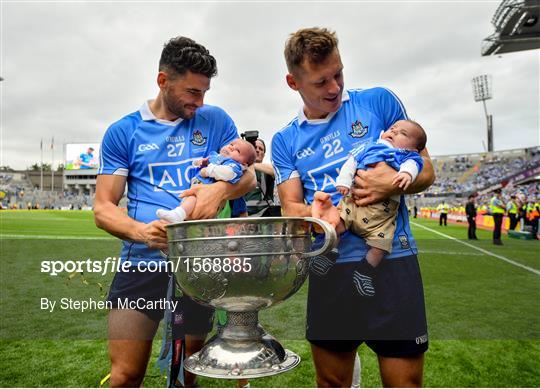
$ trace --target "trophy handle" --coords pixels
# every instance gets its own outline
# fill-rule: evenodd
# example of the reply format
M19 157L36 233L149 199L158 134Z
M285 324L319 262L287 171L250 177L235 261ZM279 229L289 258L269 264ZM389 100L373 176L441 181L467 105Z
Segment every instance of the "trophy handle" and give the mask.
M323 230L325 235L325 240L323 246L317 250L312 252L304 253L303 256L309 258L318 256L323 254L333 249L337 246L338 240L337 236L336 231L333 226L329 223L323 220L315 218L310 217L306 217L303 219L309 222L318 224Z

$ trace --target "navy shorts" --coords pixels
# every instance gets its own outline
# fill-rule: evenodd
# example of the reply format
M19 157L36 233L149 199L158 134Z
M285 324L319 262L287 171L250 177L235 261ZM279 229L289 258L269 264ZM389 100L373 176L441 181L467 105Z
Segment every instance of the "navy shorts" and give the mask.
M376 269L375 281L376 295L371 298L362 297L357 290L357 270L359 262L353 262L334 264L322 257L316 258L310 269L308 299L306 337L311 343L328 350L342 352L355 350L363 342L381 357L412 357L425 352L428 348L427 326L422 282L416 255L406 257L382 261Z
M144 302L153 301L157 301L167 298L167 292L170 274L166 271L156 272L140 272L135 266L124 272L116 272L109 293L107 300L111 302L113 309L119 309L118 299L122 300L127 299L133 301L140 299ZM199 304L188 297L184 295L179 302L185 315L185 330L186 334L196 335L205 334L211 331L213 326L213 309ZM164 317L164 309L135 309L143 313L153 320L158 322Z

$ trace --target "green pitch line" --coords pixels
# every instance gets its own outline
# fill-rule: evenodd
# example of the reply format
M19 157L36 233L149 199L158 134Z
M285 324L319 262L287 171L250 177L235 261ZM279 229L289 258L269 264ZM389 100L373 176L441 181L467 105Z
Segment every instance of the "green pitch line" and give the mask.
M472 244L458 239L433 229L414 222L410 222L413 225L431 232L435 234L459 243L487 255L504 261L514 266L516 266L533 273L540 276L540 271L538 270L522 264L506 257L492 252L488 250L475 246Z
M511 265L516 266L537 275L540 275L540 271L534 267L525 265L519 261L509 258L501 253L500 252L496 253L494 249L502 250L499 248L483 248L478 246L478 243L474 244L456 237L456 228L458 228L459 236L463 229L466 231L466 226L460 226L449 229L447 234L447 228L440 226L432 222L430 227L426 226L426 220L423 220L419 223L411 220L411 225L422 229L443 238L448 239L459 244L486 255L503 261ZM533 246L539 242L524 242L516 240L506 240L507 244L521 246L530 247L529 257L534 258ZM489 241L489 237L483 239ZM464 255L474 255L473 253Z

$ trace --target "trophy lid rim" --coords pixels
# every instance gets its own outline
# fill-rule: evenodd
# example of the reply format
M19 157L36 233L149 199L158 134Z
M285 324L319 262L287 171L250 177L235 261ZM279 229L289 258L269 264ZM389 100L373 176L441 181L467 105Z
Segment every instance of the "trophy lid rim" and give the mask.
M215 225L235 223L235 224L248 222L246 223L251 224L258 224L262 222L268 223L273 222L296 221L306 221L306 219L302 217L243 217L239 218L232 218L210 219L189 220L176 223L167 224L165 227L169 229L178 226L186 226L202 224L209 225L215 224Z

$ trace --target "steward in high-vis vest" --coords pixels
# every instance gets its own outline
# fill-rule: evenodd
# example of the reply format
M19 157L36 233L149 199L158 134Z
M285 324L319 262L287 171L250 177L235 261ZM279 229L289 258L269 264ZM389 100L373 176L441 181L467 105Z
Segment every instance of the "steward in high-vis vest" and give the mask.
M447 215L450 207L449 206L446 202L446 201L443 200L443 201L437 208L440 214L439 225L442 226L444 220L444 226L447 226Z
M508 214L510 221L509 231L510 230L515 230L516 227L518 223L519 218L518 217L518 206L516 200L516 196L512 195L510 200L506 205L506 210Z
M505 206L501 198L501 190L497 189L494 196L490 199L490 209L494 220L493 241L494 245L502 245L501 236L501 232L502 222L505 211Z
M540 218L540 202L533 203L532 201L529 201L526 208L526 212L527 224L531 227L534 239L538 239L538 226Z

